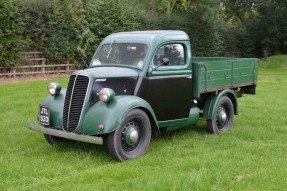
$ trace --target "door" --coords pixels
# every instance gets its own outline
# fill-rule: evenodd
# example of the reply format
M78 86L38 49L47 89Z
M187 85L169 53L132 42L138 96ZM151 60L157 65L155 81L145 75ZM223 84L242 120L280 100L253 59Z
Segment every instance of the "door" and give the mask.
M188 118L189 113L191 105L192 93L192 87L191 70L187 56L185 44L177 43L173 43L167 44L161 46L157 49L150 67L148 81L148 91L147 98L157 117L157 121L162 121L173 120L177 119ZM169 59L169 64L166 66L161 66L154 70L152 69L159 65L164 57Z

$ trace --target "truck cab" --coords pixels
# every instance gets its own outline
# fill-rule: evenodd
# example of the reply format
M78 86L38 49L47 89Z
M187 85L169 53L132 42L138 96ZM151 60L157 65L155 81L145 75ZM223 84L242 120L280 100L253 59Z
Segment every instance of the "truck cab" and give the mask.
M222 133L233 125L233 117L237 112L237 98L244 94L254 94L257 81L257 59L213 58L192 58L190 41L188 35L182 31L137 31L135 32L122 32L109 35L101 42L92 59L89 68L75 72L71 75L66 89L62 89L58 83L49 83L48 88L50 94L40 106L39 113L39 119L40 125L31 125L30 129L44 133L47 141L51 144L56 144L64 139L70 139L97 144L102 144L106 141L108 149L113 158L120 161L138 157L146 152L151 139L151 133L159 132L161 129L172 130L196 124L199 118L207 119L207 128L210 133Z
M189 38L186 33L179 31L150 31L145 32L129 32L113 34L104 39L92 60L90 67L106 66L108 70L113 69L109 66L121 67L125 67L132 71L136 70L137 74L129 74L124 78L121 74L120 79L113 78L107 79L106 84L110 80L110 85L101 85L101 87L110 87L115 90L116 95L132 95L137 96L147 101L153 109L156 115L158 121L164 121L184 118L188 118L189 112L191 106L192 86L191 80L192 76L191 65L191 54ZM168 64L162 65L164 59L168 59ZM133 83L123 82L129 78ZM124 88L120 90L117 88ZM125 86L127 90L125 91Z

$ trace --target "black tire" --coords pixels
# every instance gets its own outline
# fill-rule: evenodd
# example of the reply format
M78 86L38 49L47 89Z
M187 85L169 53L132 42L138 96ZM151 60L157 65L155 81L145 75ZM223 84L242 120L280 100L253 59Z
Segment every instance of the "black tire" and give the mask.
M66 139L63 138L50 135L47 134L43 134L45 139L46 139L47 142L51 145L56 145L61 143Z
M112 133L107 136L107 147L109 152L114 159L118 161L122 161L138 157L144 154L147 150L150 142L151 136L151 126L150 121L146 113L139 109L134 109L127 113L124 119L119 128ZM138 134L137 138L132 142L128 142L127 137L130 137L132 133L128 134L128 132L133 132L134 134L134 130Z
M217 106L216 107L216 119L212 120L207 119L207 129L209 133L214 134L218 134L222 133L227 130L231 128L233 124L234 118L234 109L233 104L229 97L225 96L221 97ZM226 115L226 120L224 120L219 116L223 114L221 113L225 113Z

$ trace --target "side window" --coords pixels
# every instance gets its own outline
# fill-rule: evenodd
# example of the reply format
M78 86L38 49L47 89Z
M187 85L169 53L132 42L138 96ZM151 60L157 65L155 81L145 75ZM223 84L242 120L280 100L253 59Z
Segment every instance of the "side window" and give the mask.
M158 49L154 57L153 64L156 66L160 64L163 58L168 58L169 60L169 65L167 66L174 66L185 65L185 58L184 49L182 44L170 44L162 46Z

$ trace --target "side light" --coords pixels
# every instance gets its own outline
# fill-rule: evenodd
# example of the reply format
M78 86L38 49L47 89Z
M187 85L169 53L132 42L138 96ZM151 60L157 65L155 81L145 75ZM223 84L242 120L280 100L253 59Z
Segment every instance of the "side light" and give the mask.
M102 125L101 123L98 127L98 130L101 131L104 129L103 123Z
M52 82L54 83L50 83L48 86L48 90L49 94L51 94L53 96L57 95L61 90L61 88L60 84L56 83Z
M104 102L107 103L112 100L115 96L115 93L112 89L108 88L104 88L100 90L99 95L99 99Z

